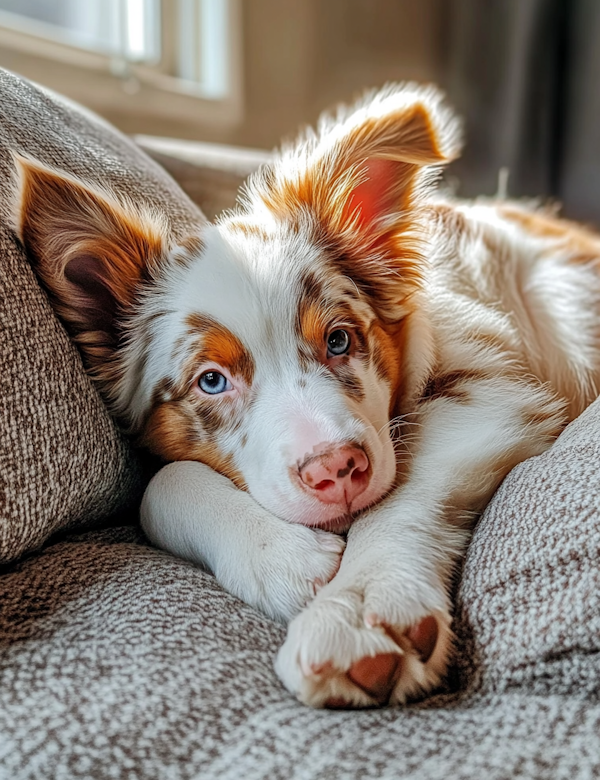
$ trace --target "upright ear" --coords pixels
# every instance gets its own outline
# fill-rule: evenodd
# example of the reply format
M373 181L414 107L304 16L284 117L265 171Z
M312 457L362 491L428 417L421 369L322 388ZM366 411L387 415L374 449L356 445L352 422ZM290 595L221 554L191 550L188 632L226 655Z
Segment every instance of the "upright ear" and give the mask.
M57 311L81 349L87 367L101 378L102 372L106 373L122 333L122 321L136 301L141 281L151 276L152 269L164 251L166 228L157 217L147 214L130 204L121 203L109 194L87 185L71 176L53 170L31 159L14 157L18 175L15 208L15 219L18 231L30 259L49 292Z
M398 296L406 297L420 284L422 264L422 248L419 207L440 166L456 159L460 150L460 123L443 102L442 94L433 88L405 84L388 86L378 92L368 94L357 104L321 118L317 132L309 131L294 145L284 150L274 164L251 181L248 191L250 203L257 198L279 217L304 221L309 217L317 226L324 245L330 248L344 272L376 297L391 318L397 310Z

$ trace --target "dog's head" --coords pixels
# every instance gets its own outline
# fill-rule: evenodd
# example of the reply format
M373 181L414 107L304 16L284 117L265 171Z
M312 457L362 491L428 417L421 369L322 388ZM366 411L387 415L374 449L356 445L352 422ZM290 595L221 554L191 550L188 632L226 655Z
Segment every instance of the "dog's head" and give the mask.
M86 184L27 159L19 158L19 229L22 240L80 348L88 367L116 412L151 450L167 460L201 460L230 478L272 512L289 520L338 531L348 526L352 515L383 497L395 482L396 461L390 425L411 373L418 372L419 357L410 324L417 317L426 251L422 213L425 192L437 168L458 152L458 126L434 90L409 86L387 88L322 121L317 132L309 131L250 179L238 207L182 245L173 246L165 220Z

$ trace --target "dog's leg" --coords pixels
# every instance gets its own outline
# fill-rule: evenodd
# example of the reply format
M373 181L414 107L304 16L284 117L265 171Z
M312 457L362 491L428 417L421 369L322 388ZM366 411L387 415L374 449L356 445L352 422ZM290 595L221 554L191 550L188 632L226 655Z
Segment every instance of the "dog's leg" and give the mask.
M408 480L381 504L360 517L351 528L339 573L289 626L288 635L276 661L276 669L285 686L307 704L315 706L369 706L402 702L435 689L446 672L452 645L449 588L453 567L467 540L466 524L483 506L507 471L516 463L547 448L564 423L563 407L543 388L501 378L476 381L460 399L440 398L423 403L420 414L421 434L414 448Z
M284 521L272 515L255 502L250 495L236 488L232 482L201 463L185 461L168 464L153 478L145 493L141 508L141 523L146 534L156 545L211 570L225 589L273 618L286 622L296 615L334 575L338 568L345 543L341 537Z

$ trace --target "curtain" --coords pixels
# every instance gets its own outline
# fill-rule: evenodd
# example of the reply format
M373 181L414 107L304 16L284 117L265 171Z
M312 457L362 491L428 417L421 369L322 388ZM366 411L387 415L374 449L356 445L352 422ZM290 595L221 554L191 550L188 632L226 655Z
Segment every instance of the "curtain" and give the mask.
M600 2L596 0L449 0L446 22L446 52L443 79L451 101L465 117L466 148L463 158L450 168L450 176L454 177L458 194L470 197L480 194L494 195L498 189L499 171L508 171L507 191L510 197L540 197L561 202L565 216L600 224Z

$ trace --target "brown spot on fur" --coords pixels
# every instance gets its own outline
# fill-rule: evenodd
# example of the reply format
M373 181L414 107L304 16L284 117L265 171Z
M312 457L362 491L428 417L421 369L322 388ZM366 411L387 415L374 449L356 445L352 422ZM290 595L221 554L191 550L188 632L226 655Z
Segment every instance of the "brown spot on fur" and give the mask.
M233 374L241 377L249 386L252 382L254 373L254 363L252 357L238 338L222 325L210 317L196 313L188 316L186 324L191 331L201 335L201 348L193 357L194 362L198 365L205 362L214 362L228 369Z
M371 325L368 336L369 347L377 373L388 385L391 391L390 402L390 418L399 415L402 404L403 380L402 366L403 356L406 349L407 323L410 313L401 322L389 325L382 320L375 320Z
M232 220L227 222L228 229L238 232L247 237L254 237L265 241L269 239L269 235L262 225L242 220Z
M393 388L397 388L400 378L400 358L398 340L398 326L392 328L387 326L379 320L374 320L369 330L369 345L377 373Z
M316 302L304 299L301 299L298 306L297 327L300 336L310 345L316 347L318 351L322 351L324 344L326 323L322 307Z
M461 403L469 403L470 399L470 394L468 388L469 383L486 378L486 374L482 372L473 370L461 370L430 377L422 393L422 401L428 401L443 398L450 398Z
M374 310L378 312L380 318L393 322L397 319L397 312L400 305L405 303L420 286L422 279L421 271L423 264L423 257L418 243L407 222L406 227L407 233L403 239L398 235L390 235L388 246L389 256L388 261L366 249L356 248L356 252L350 251L341 251L335 241L331 241L327 246L334 270L352 280L366 297Z
M172 400L175 398L177 391L176 383L169 377L164 377L156 384L153 394L153 404L161 403L168 400Z
M190 235L179 241L178 246L182 251L174 255L175 260L181 264L186 266L193 260L198 257L202 253L204 246L201 236L197 235Z
M496 352L508 353L508 352L512 353L513 347L507 338L503 337L503 335L489 331L482 331L480 330L469 333L468 337L469 341L474 342Z
M332 368L332 372L345 389L349 396L359 402L365 399L365 393L363 385L359 378L355 373L350 366L344 363L340 363Z
M323 338L326 324L322 311L325 307L324 302L324 289L322 283L313 272L305 271L298 280L298 312L295 325L296 336L309 342L321 342Z
M540 426L546 428L548 423L552 423L553 435L557 437L562 432L568 421L567 419L561 420L557 419L556 408L546 409L542 407L523 412L523 421L525 425L536 427Z
M564 219L558 219L551 214L540 211L531 211L514 206L507 205L497 208L500 216L517 224L530 235L536 237L559 243L571 254L570 261L581 263L587 263L600 260L600 238L597 234L577 223Z
M224 429L231 427L231 421L227 420L223 413L224 410L219 408L220 404L212 399L207 399L200 407L198 413L201 419L204 432L210 437L213 437Z
M246 489L246 484L241 474L233 465L233 455L221 452L214 438L206 429L203 433L199 428L198 412L191 405L181 401L170 401L154 407L145 425L140 443L165 461L194 460L204 463L231 480L240 489ZM201 422L207 422L204 415Z

